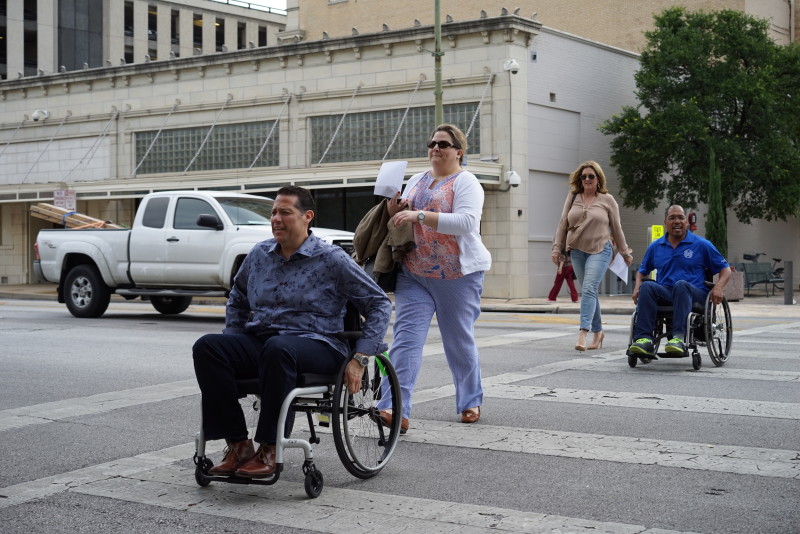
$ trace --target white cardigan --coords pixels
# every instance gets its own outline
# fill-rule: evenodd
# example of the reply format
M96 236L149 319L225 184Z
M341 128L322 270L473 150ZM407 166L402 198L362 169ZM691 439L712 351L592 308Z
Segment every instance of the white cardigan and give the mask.
M459 258L462 274L466 275L479 271L488 271L491 266L491 255L482 242L479 231L484 199L484 192L476 177L470 171L462 171L455 180L454 188L453 213L439 213L437 232L445 234L454 235L459 247ZM414 174L403 191L402 198L406 199L409 193L426 173Z

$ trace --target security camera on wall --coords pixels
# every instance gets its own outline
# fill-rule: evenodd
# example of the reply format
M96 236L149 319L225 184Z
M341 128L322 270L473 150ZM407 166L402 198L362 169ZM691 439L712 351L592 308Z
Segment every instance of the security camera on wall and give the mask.
M32 121L46 120L49 116L49 112L46 110L35 110L32 115Z
M520 68L519 62L515 59L510 59L505 61L503 66L504 70L511 72L511 74L516 74L519 72Z
M506 173L506 174L509 185L513 187L518 187L521 183L521 178L519 174L515 171L510 171Z

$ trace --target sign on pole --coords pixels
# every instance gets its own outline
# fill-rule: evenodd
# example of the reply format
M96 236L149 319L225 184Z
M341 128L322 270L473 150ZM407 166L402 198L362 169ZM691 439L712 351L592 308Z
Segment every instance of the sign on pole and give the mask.
M72 212L76 211L76 190L54 190L54 205Z

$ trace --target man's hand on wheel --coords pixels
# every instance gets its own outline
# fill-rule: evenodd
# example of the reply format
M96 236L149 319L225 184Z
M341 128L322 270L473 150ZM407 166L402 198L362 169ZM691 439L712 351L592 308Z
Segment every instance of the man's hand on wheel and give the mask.
M362 379L365 368L356 360L350 360L345 370L345 384L350 394L356 394L361 389Z

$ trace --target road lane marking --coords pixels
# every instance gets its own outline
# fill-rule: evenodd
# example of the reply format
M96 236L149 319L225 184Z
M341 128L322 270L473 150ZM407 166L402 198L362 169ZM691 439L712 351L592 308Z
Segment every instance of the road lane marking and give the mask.
M170 400L199 394L199 388L195 379L186 380L124 390L114 391L83 397L74 398L28 406L9 409L0 411L0 431L46 423L73 417L89 415L107 412L116 409Z
M274 486L243 487L238 485L213 483L209 488L200 488L193 484L193 471L170 466L170 470L148 471L136 480L117 478L85 485L75 490L79 493L183 511L335 534L376 532L398 534L410 532L471 534L488 532L550 533L639 534L679 534L672 530L650 529L643 526L612 522L604 522L474 504L466 504L367 491L326 487L318 499L308 500L301 483L280 481Z
M717 414L800 420L800 404L790 403L702 397L630 392L590 390L528 386L508 384L499 384L483 388L485 397L515 400L558 402L599 406L608 406L643 409L666 410L697 413L712 413Z
M510 452L628 463L779 478L800 479L800 450L785 450L726 445L716 445L655 439L485 425L469 425L417 419L402 440L411 442Z
M669 374L679 374L685 377L745 380L756 380L782 382L800 382L800 372L751 369L741 369L726 367L710 367L690 372L689 368L672 366L655 366L648 369L656 370L660 373ZM642 371L632 369L625 363L611 361L601 361L585 366L580 370L625 373L639 373Z

